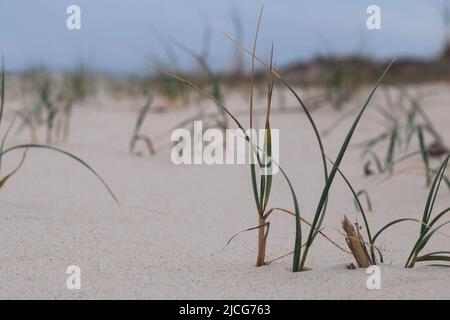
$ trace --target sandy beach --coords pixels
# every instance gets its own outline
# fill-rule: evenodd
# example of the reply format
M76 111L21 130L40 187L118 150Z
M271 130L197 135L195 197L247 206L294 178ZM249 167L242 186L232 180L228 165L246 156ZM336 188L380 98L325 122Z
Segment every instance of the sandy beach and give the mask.
M369 276L364 269L348 270L346 266L354 261L353 256L341 251L320 236L311 248L307 263L310 271L291 273L292 255L262 267L256 268L257 231L243 232L224 248L228 240L237 232L258 225L248 165L174 165L170 158L170 148L159 149L160 145L170 143L168 134L156 142L157 155L150 157L139 143L140 156L128 154L128 144L138 111L146 99L114 98L100 94L75 107L68 142L56 146L74 153L87 162L105 179L123 205L120 209L97 180L77 163L56 153L31 149L22 168L1 190L0 257L0 299L309 299L450 299L449 269L418 262L414 269L402 268L421 228L414 222L403 223L385 232L377 242L386 260L381 266L381 290L369 290L365 284ZM394 176L382 183L374 183L378 176L365 177L360 153L355 144L380 132L380 117L371 107L384 102L380 90L375 96L352 141L341 167L354 186L368 189L374 208L367 216L374 230L397 218L408 217L420 219L428 192L423 173L408 172ZM319 149L304 112L273 112L271 126L280 130L280 163L291 179L297 194L302 217L311 220L323 187L323 179ZM342 179L337 177L331 191L323 232L346 249L346 244L340 222L345 215L353 222L362 220ZM448 84L434 84L408 90L433 92L423 107L446 142L450 143ZM275 212L270 218L271 223L267 246L267 261L293 251L295 232L294 217ZM141 129L150 135L156 136L196 113L197 109L191 106L149 114ZM326 154L333 160L354 117L354 113L324 138ZM293 209L289 190L281 175L276 175L269 206ZM324 106L312 114L321 131L331 125L341 113ZM450 227L445 227L432 240L424 251L448 250ZM81 290L68 290L66 286L68 265L78 265L81 269ZM242 97L228 94L226 102L234 112L246 112L248 106ZM14 151L3 158L3 173L12 170L20 160L21 151ZM450 191L443 186L438 195L435 212L449 205ZM5 123L12 121L12 113L22 102L10 97L5 104ZM358 110L368 92L368 87L345 106L346 110ZM18 135L10 134L6 146L29 142L28 131ZM414 157L399 166L421 165L420 157ZM285 92L288 108L299 108L294 99ZM203 100L203 109L214 111L214 106ZM264 100L257 100L256 108L263 110ZM239 115L240 119L247 124L247 116ZM263 123L262 115L256 122ZM305 233L310 229L304 224Z

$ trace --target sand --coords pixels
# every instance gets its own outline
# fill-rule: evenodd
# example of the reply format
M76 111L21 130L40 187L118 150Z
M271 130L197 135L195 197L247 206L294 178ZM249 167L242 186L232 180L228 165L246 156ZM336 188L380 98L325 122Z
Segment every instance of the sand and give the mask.
M31 150L22 169L0 192L0 299L339 299L450 299L449 269L418 264L415 269L404 269L403 265L418 235L419 227L416 223L406 223L386 232L378 241L386 260L381 267L381 290L369 290L366 285L368 276L364 270L349 270L345 267L353 261L353 257L341 252L320 236L311 248L307 264L311 271L296 273L290 272L292 257L287 257L260 268L255 268L257 231L243 233L222 250L229 238L238 231L258 225L257 215L251 191L249 166L175 166L170 160L169 149L161 150L153 157L128 154L128 143L138 109L145 99L119 99L103 96L89 100L74 110L71 135L68 142L57 146L81 156L102 175L117 195L124 207L122 212L96 179L72 160L55 153L38 150ZM291 178L299 199L301 214L310 220L323 186L321 163L314 136L303 113L274 113L271 127L280 129L280 162ZM374 207L369 216L373 231L397 217L421 217L427 194L423 175L411 173L395 177L382 184L368 187ZM344 214L354 221L358 215L349 192L338 177L332 191L323 232L345 247L340 225ZM286 214L272 214L267 251L268 260L294 250L294 219ZM437 91L427 101L426 109L447 143L450 132L448 122L450 97L446 84L419 89ZM152 135L158 135L196 111L194 107L149 115L142 130ZM354 185L360 188L366 187L373 179L364 176L358 150L351 147L341 167ZM290 194L280 174L275 179L270 206L292 209ZM380 126L378 114L370 109L357 131L354 142L360 141L379 132ZM337 127L324 141L328 155L333 159L350 124L350 118ZM81 290L69 290L66 286L66 267L77 264L81 269ZM327 106L313 113L320 128L327 128L340 114ZM426 250L449 250L450 240L446 235L436 235ZM14 152L4 158L3 174L13 168L20 159L21 152ZM227 100L234 110L246 110L244 99L236 95ZM6 105L7 116L1 132L11 119L11 113L21 102L10 98ZM447 189L442 188L436 208L448 206L450 195ZM7 141L8 146L27 141L28 134L12 135ZM347 110L356 109L363 99L363 94L347 106ZM376 94L372 105L383 102L383 94ZM295 102L290 97L286 101L288 107L296 107ZM409 164L420 164L420 158L410 159ZM203 106L206 110L214 108L205 102ZM168 135L159 142L168 142ZM264 107L260 100L257 107ZM443 232L450 234L450 227Z

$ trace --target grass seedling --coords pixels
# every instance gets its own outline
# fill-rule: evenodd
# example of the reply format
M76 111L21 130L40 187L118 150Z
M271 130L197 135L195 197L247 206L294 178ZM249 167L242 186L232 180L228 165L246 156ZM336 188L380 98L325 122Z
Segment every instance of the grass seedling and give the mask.
M406 269L414 267L417 262L427 261L450 262L450 252L443 251L428 253L429 254L420 255L420 254L434 234L440 230L441 228L450 223L450 221L443 222L436 227L434 227L450 211L450 207L443 210L432 219L431 217L439 189L442 181L449 161L450 155L448 155L442 163L435 176L430 189L427 199L422 217L419 236L413 247L413 248L405 264Z
M173 39L172 41L174 45L192 57L198 64L201 69L206 75L206 82L211 85L211 95L218 101L224 104L224 97L221 86L221 82L220 75L215 73L208 63L208 53L209 33L206 33L204 39L204 45L203 52L199 54L184 45L178 41ZM226 114L222 108L218 108L219 116L217 120L216 119L219 128L228 128L228 119Z
M273 67L272 65L268 66L260 59L256 56L255 51L256 41L254 44L253 52L246 48L240 43L231 37L225 34L226 37L236 45L240 49L251 56L252 60L252 83L255 69L255 61L257 61L261 64L275 77L282 82L294 96L305 113L314 131L321 153L325 182L328 178L328 171L323 144L317 127L308 109L300 97L295 91L280 75ZM283 171L282 171L291 190L293 197L295 208L295 218L296 232L294 254L294 260L297 261L299 256L302 245L302 233L301 222L305 220L300 215L298 208L297 200L293 189L289 180ZM258 23L256 35L258 34L263 10L261 10L261 14ZM325 213L327 205L327 199L325 199L324 204L322 208L322 212ZM250 109L250 114L252 114L253 108L252 100L251 98ZM294 261L293 267L294 272L298 271ZM253 84L251 87L251 94L253 91ZM269 210L267 217L273 210ZM250 123L252 123L252 117L250 117Z
M60 138L63 141L67 141L70 131L70 126L74 104L78 102L82 102L89 96L94 94L96 89L96 83L93 77L84 63L80 63L75 70L64 74L62 82L64 86L60 90L57 96L57 102L58 106L57 115L58 119L55 130L55 136Z
M262 266L266 264L265 258L267 239L270 223L267 221L273 209L267 210L267 207L272 187L272 177L270 173L274 165L277 165L290 190L294 206L295 216L300 217L299 207L296 194L290 181L285 171L270 156L271 150L270 113L274 80L273 77L272 57L269 66L268 80L267 105L265 127L266 131L264 147L261 149L254 145L251 130L249 135L240 122L229 110L224 103L206 91L190 81L167 71L162 71L194 89L213 102L227 114L243 132L243 137L250 146L251 156L257 158L256 164L250 164L251 173L252 189L258 215L258 226L247 230L254 230L258 229L258 246L256 264L258 266ZM253 79L255 68L255 52L262 12L261 10L254 42L252 57L252 72L250 88L249 116L250 124L250 129L253 129L253 92L254 84ZM273 57L273 50L270 56Z
M366 267L370 265L377 264L378 262L375 252L375 249L378 253L379 257L379 262L383 263L383 256L380 250L376 247L375 243L378 237L387 229L399 223L409 221L417 221L416 219L406 218L397 219L390 222L384 226L373 236L370 227L369 221L362 205L359 199L359 196L366 191L364 191L357 193L348 179L344 174L334 163L329 160L343 179L352 194L358 210L361 213L366 231L368 242L364 241L362 236L359 231L359 227L356 223L356 231L352 230L354 229L351 223L350 223L346 217L343 222L343 228L347 235L346 240L359 267ZM371 209L371 205L368 199L369 210Z
M153 143L151 139L148 135L141 133L141 128L145 119L147 115L150 110L152 102L152 97L149 97L145 105L140 111L136 121L130 141L129 148L129 153L135 153L135 148L138 141L144 141L147 147L148 151L150 155L155 155L156 152Z
M324 147L322 141L319 131L307 107L301 98L293 88L274 68L270 67L254 54L256 53L246 48L240 43L231 37L225 34L226 37L240 49L251 56L253 61L257 61L265 67L270 70L273 75L285 86L298 102L300 107L304 111L316 137L320 151L324 173L325 184L329 177ZM302 246L302 233L301 222L305 220L300 215L300 210L295 210L295 218L296 231L293 264L292 270L295 272L299 271L298 268L298 262ZM327 206L327 197L324 201L322 208L322 213L325 214Z
M66 156L78 162L100 180L103 185L116 202L119 204L119 202L117 198L101 176L88 164L84 161L75 155L66 151L50 146L46 145L34 144L26 144L16 145L5 149L6 138L12 126L12 123L2 140L0 147L0 175L1 173L1 165L3 157L9 153L15 150L25 150L22 159L17 167L10 173L0 179L0 189L4 186L8 179L18 172L22 165L25 160L26 153L30 149L41 149L53 151ZM0 107L0 126L2 122L4 108L5 88L5 77L3 57L4 56L0 55L1 64L0 68L1 76L1 84Z
M323 84L325 91L325 98L331 105L331 106L337 110L341 110L344 104L348 102L353 96L353 91L348 88L349 86L344 84L344 77L343 70L339 67L338 63L331 61L330 62L324 61L323 72L324 76L324 80Z
M180 84L180 82L164 73L159 73L154 81L155 83L154 87L162 96L166 98L168 106L172 106L176 104L180 100L187 101L187 95L186 88ZM158 64L160 69L165 69L163 64Z
M422 107L419 99L411 96L404 90L400 98L400 105L393 105L393 102L388 103L390 109L385 109L380 107L376 110L382 115L383 119L387 124L387 128L381 133L357 145L364 150L362 152L362 157L370 156L374 162L380 174L387 172L392 174L394 170L394 166L408 157L402 157L408 150L414 137L417 137L419 149L413 153L421 156L425 171L425 176L427 187L431 182L431 174L433 170L430 166L430 157L438 157L448 152L443 143L442 139L428 116ZM386 147L385 160L381 161L375 150L378 145ZM374 172L369 170L370 162L367 162L365 166L366 176ZM409 102L406 107L402 106L403 101ZM426 140L432 140L432 143L426 144ZM399 153L400 157L396 155Z
M312 224L312 227L309 233L302 256L300 257L300 253L301 249L297 249L298 253L296 256L299 260L294 260L294 271L300 271L304 269L309 249L312 245L321 227L325 214L323 210L327 200L330 189L341 162L343 159L356 128L374 94L393 62L392 62L382 75L374 87L366 100L347 134L336 159L323 190L316 210Z
M364 190L357 193L350 183L345 177L339 169L339 165L343 158L352 137L361 118L377 88L392 65L394 61L387 68L374 87L363 106L360 110L344 141L336 161L329 176L327 172L326 159L324 164L325 180L325 186L323 191L314 217L314 221L311 225L311 229L302 256L301 254L302 244L301 229L299 211L296 212L296 239L293 262L293 272L305 270L305 263L308 251L314 240L316 235L321 233L321 225L324 217L328 194L337 171L343 177L352 194L357 205L358 211L362 214L368 238L368 242L369 250L361 248L364 252L370 252L369 258L372 263L377 263L378 260L375 255L375 250L379 253L379 261L383 263L383 257L380 251L376 248L375 243L379 236L385 231L391 227L399 223L409 221L418 221L411 218L405 218L397 219L388 223L372 236L368 220L363 207L359 199L361 195L366 194L369 210L371 209L371 204L366 192ZM321 138L316 126L308 110L298 95L286 81L273 69L272 71L277 78L285 85L296 98L307 115L316 135L321 151L323 159L325 159L325 153L321 142ZM254 54L232 38L228 36L227 37L244 51L254 57ZM256 57L256 60L267 67L264 62Z
M250 128L253 124L252 116L253 108L253 86L254 62L257 61L263 64L269 71L269 73L279 79L290 91L296 98L308 117L316 135L319 145L324 163L324 169L325 185L318 204L306 243L302 245L301 217L295 192L285 172L281 170L291 191L295 208L296 224L296 232L293 265L293 272L304 270L308 251L318 234L322 234L321 227L325 215L328 196L333 180L338 172L344 177L339 168L356 128L374 94L393 62L389 65L372 90L359 112L344 141L330 174L327 169L325 155L320 135L314 122L308 110L298 95L292 88L275 70L271 64L267 65L255 55L255 44L252 52L229 37L234 42L245 52L251 55L252 59L252 68L250 108ZM259 186L258 185L257 165L251 166L252 185L259 218L259 226L246 230L259 230L258 244L257 265L263 265L265 262L264 257L269 225L267 219L274 209L267 210L266 204L270 193L271 182L260 175ZM358 197L366 193L362 192L356 193L350 183L345 179L353 194L357 206L363 217L369 241L368 240L369 248L367 251L370 259L374 264L377 260L375 254L375 241L385 230L396 224L401 222L415 220L407 218L395 220L389 223L382 228L373 236L371 235L368 220ZM180 77L174 74L170 74L175 78L192 87L213 101L220 107L235 121L239 128L244 129L239 122L228 110L222 103L200 88L191 82ZM267 126L270 114L268 109L268 115L266 115L266 128L271 128ZM265 150L269 153L268 145L268 141L266 141ZM380 261L384 260L379 249ZM250 137L246 134L245 138L249 143ZM370 201L368 198L368 205L370 208Z
M22 124L19 130L26 128L30 130L33 141L37 140L36 133L38 128L44 126L46 131L46 143L51 144L55 138L60 141L65 141L68 137L73 104L77 101L85 97L86 92L77 92L80 90L78 80L72 83L72 80L64 79L59 82L49 73L45 70L33 70L25 77L30 80L35 94L35 101L29 110L25 105L23 110L16 111L16 115L22 120Z
M217 100L207 92L188 80L182 78L175 74L165 71L168 74L196 90L209 99L224 110L231 119L235 122L238 127L244 133L243 137L250 146L253 156L259 157L258 153L264 153L265 159L258 158L257 164L260 172L268 173L267 164L270 163L269 170L270 172L270 166L277 165L287 183L290 190L294 206L295 216L300 216L297 197L292 185L285 171L272 159L268 156L271 147L270 122L270 111L267 109L266 123L266 127L270 130L266 132L265 145L266 151L258 149L253 143L251 135L247 134L246 130L236 117L231 113L227 107ZM257 209L259 223L257 227L248 229L249 230L262 229L263 232L259 231L258 241L257 266L261 266L265 264L264 260L266 243L267 243L268 229L270 225L267 220L270 214L274 210L263 211L266 209L269 198L271 187L271 177L260 175L260 180L261 184L258 188L257 181L257 171L255 167L251 167L252 183L252 189ZM270 105L270 99L267 104ZM272 95L268 93L269 97Z
M82 101L91 95L95 94L96 89L96 85L94 77L88 68L85 63L79 63L75 70L64 74L65 90L73 101Z
M158 73L151 83L153 91L158 93L167 100L168 106L172 106L181 100L185 104L189 104L189 92L188 87L185 86L177 80L163 72L158 72ZM174 50L173 45L162 35L161 35L157 29L153 28L153 33L157 40L160 44L165 54L165 57L168 58L168 62L156 56L153 57L153 64L157 66L159 70L168 70L177 71L181 74L181 69L178 57Z
M55 105L51 100L52 91L54 84L51 79L51 75L40 75L38 74L34 80L35 85L38 92L38 97L39 101L36 105L34 114L38 114L43 111L45 113L46 133L46 144L52 144L52 139L54 124L55 117L58 112Z

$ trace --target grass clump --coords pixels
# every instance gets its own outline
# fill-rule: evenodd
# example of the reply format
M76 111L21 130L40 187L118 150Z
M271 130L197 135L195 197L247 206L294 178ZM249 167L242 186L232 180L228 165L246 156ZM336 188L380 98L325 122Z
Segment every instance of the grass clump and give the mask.
M14 170L0 179L0 189L3 188L7 181L15 174L19 171L24 162L28 150L33 149L41 149L53 151L66 156L76 161L93 174L103 185L115 201L119 204L119 202L117 198L105 181L92 167L80 158L73 154L58 148L47 145L37 144L33 143L16 145L8 148L5 148L6 139L13 123L11 124L3 138L0 147L0 175L1 173L1 164L4 156L15 150L25 150L25 151L19 164ZM1 64L0 67L1 77L0 75L1 82L0 86L1 90L0 101L0 126L2 123L4 110L5 90L5 76L3 55L0 55ZM48 88L47 85L43 87L43 98L47 98L47 92Z
M204 47L202 53L197 53L180 42L172 39L173 44L178 48L193 58L197 63L201 71L204 75L204 81L208 86L211 93L212 97L223 104L225 100L221 83L221 75L213 71L212 67L208 63L208 54L209 32L204 37ZM226 113L223 109L218 107L217 109L218 113L214 120L216 122L216 126L220 128L220 129L224 129L228 127L228 118Z
M326 183L322 192L315 212L311 230L310 230L302 255L301 254L301 246L297 245L296 249L297 253L293 262L293 271L300 271L304 269L308 253L321 227L325 214L324 207L325 207L330 189L340 165L343 159L356 128L375 92L392 64L391 63L382 75L370 93L358 114L346 136L335 161L332 169L327 179Z
M342 110L345 103L350 101L354 95L356 88L350 88L349 83L345 83L343 71L337 63L324 61L322 71L324 79L323 83L325 99L334 109L338 110Z
M234 114L230 112L221 99L188 80L168 71L162 71L189 86L211 101L224 112L227 116L231 118L243 134L242 138L248 143L250 152L250 157L256 158L255 164L251 162L250 167L252 190L257 211L258 221L258 226L254 228L250 228L244 231L258 230L258 238L256 266L262 266L266 264L266 249L268 234L270 226L268 219L274 209L268 209L268 204L272 189L272 173L275 165L278 167L288 186L291 194L296 217L300 217L299 208L296 194L292 185L286 173L271 157L271 139L270 114L274 84L272 58L273 60L273 48L271 52L271 61L268 66L267 97L267 103L265 123L265 134L263 147L261 148L256 144L252 133L254 128L253 123L254 79L256 55L255 57L256 44L258 37L259 27L262 15L261 9L257 31L255 36L252 57L252 73L250 82L249 119L249 130L246 130Z
M271 66L267 66L263 61L255 56L255 50L251 51L247 49L230 37L227 37L244 51L252 56L252 61L257 60L268 68L272 74L278 78L289 90L295 97L304 111L315 133L321 153L323 163L325 186L315 213L313 222L310 224L311 228L306 242L303 246L301 222L302 221L296 197L294 197L294 202L296 206L295 214L296 216L296 231L293 264L292 270L295 272L305 270L305 264L308 252L316 236L321 233L321 227L326 211L329 191L340 164L342 160L355 130L366 108L375 92L391 65L387 68L369 95L366 101L348 133L333 167L330 173L328 172L325 153L320 135L316 125L312 117L303 101L295 91ZM288 183L294 196L296 195L289 181L286 177ZM252 103L250 103L250 113L252 110ZM264 236L260 234L260 240ZM259 29L259 21L258 23L258 31Z
M70 131L70 124L72 116L73 107L75 103L83 101L94 92L94 82L92 78L84 65L80 65L75 71L68 72L58 76L52 74L47 70L43 68L32 69L23 75L25 85L30 86L33 93L31 107L24 105L22 109L16 111L16 114L21 121L20 131L26 128L30 131L30 137L33 142L37 142L38 138L37 133L40 128L45 128L45 140L46 144L51 144L57 141L67 141Z
M392 176L396 165L411 157L416 155L420 156L423 163L425 175L426 185L429 186L431 182L431 177L435 169L431 168L431 159L440 157L449 152L444 144L443 140L425 111L419 98L411 96L405 89L401 91L397 103L393 103L386 89L385 91L386 99L388 103L388 108L384 108L380 106L376 109L381 115L385 125L384 131L374 137L372 137L358 144L358 147L362 149L362 157L370 157L375 164L379 174L387 173ZM385 147L385 161L381 160L376 151L377 147ZM370 176L373 172L370 168L370 159L365 165L365 174ZM410 152L410 147L414 138L416 138L418 149Z
M152 156L156 154L155 148L151 138L148 135L141 133L141 128L143 124L146 117L150 110L152 102L152 97L149 97L145 105L140 111L136 120L132 135L130 141L129 148L129 152L134 155L136 152L135 150L137 142L142 141L144 142L150 155Z
M441 228L450 223L450 221L441 222L445 215L450 211L450 207L441 211L432 219L432 215L438 192L449 161L450 155L447 155L438 170L432 183L427 199L420 224L421 224L420 229L419 236L413 247L413 248L405 264L406 269L414 267L417 262L429 261L446 262L450 262L450 252L444 251L433 252L421 255L422 250L424 249L434 234L438 232ZM440 225L434 226L439 223Z
M365 241L358 228L354 228L349 220L345 219L344 228L350 249L360 267L366 267L383 261L382 253L376 246L376 240L388 229L402 222L418 220L411 218L403 218L394 220L386 224L375 233L371 232L369 221L361 202L360 197L366 196L367 206L370 211L372 206L367 190L356 191L339 168L344 158L357 127L374 95L393 63L393 60L379 78L364 102L345 137L337 156L329 171L326 155L318 129L308 109L298 94L293 89L279 74L273 66L273 51L271 55L270 63L266 64L256 56L256 46L261 18L261 12L252 51L246 48L235 40L227 36L239 48L251 56L252 60L252 71L250 78L249 127L253 130L253 117L255 60L265 66L268 75L266 116L265 123L266 135L263 151L253 146L251 137L245 132L244 137L252 148L252 156L256 156L258 161L250 166L252 189L258 217L258 226L244 231L258 230L258 248L256 265L261 266L268 263L265 259L267 239L270 225L268 219L271 213L278 210L291 214L295 216L295 242L293 254L292 267L293 272L303 271L307 269L306 265L308 254L318 234L322 234L322 226L326 213L329 194L337 173L343 178L352 194L357 208L362 216L367 236L367 241ZM311 223L307 222L300 214L296 193L288 177L282 167L280 170L291 192L295 213L285 209L274 208L269 209L268 204L272 191L272 176L261 174L265 169L260 158L261 154L271 161L270 114L273 88L275 79L279 80L294 96L305 113L314 131L321 154L324 174L324 185ZM425 143L425 133L429 134L436 138L434 129L422 114L421 108L416 105L413 109L406 113L408 121L406 128L410 137L417 136L418 141L421 148L417 154L421 154L424 162L429 167L429 158L430 152ZM189 81L173 73L165 73L193 88L212 101L228 115L244 133L244 128L239 121L229 110L222 101L212 94ZM396 123L387 134L389 145L387 159L383 168L390 168L397 160L393 153L399 136L400 128ZM442 260L443 252L437 252L424 256L417 256L424 239L429 239L429 235L422 233L423 239L419 241L420 245L414 249L407 264L410 265L414 259L420 261L437 257ZM302 222L308 224L311 228L304 242L302 230ZM441 180L445 180L443 176L446 168L437 170ZM437 222L449 209L436 217L432 222ZM422 121L416 121L418 114ZM429 169L428 174L434 171ZM421 223L427 224L428 220Z

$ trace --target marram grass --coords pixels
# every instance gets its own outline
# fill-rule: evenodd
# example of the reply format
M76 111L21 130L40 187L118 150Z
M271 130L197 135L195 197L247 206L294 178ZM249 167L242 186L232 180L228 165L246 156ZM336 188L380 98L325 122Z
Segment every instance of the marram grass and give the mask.
M440 211L433 219L432 215L436 199L450 158L450 155L447 155L436 174L432 183L430 189L424 209L420 226L420 230L418 238L414 245L412 250L405 264L405 267L410 268L414 267L417 262L425 261L442 262L450 262L450 253L445 251L433 252L420 255L432 237L440 229L450 223L450 221L441 222L441 221L450 210L450 207ZM439 225L435 227L439 222Z
M66 156L74 160L80 164L94 175L103 185L115 201L119 204L119 202L117 198L103 178L88 164L85 161L73 154L58 148L46 145L36 144L25 144L17 145L7 148L4 147L7 135L11 127L10 127L6 133L2 141L0 148L0 175L1 173L1 162L4 156L11 152L15 150L25 150L21 161L15 170L0 179L0 189L4 186L10 177L11 177L19 171L25 159L26 154L28 149L42 149L50 151L53 151ZM4 59L2 54L0 54L1 65L0 66L1 78L0 76L1 81L0 88L1 86L0 105L0 126L3 118L5 95L5 82Z

